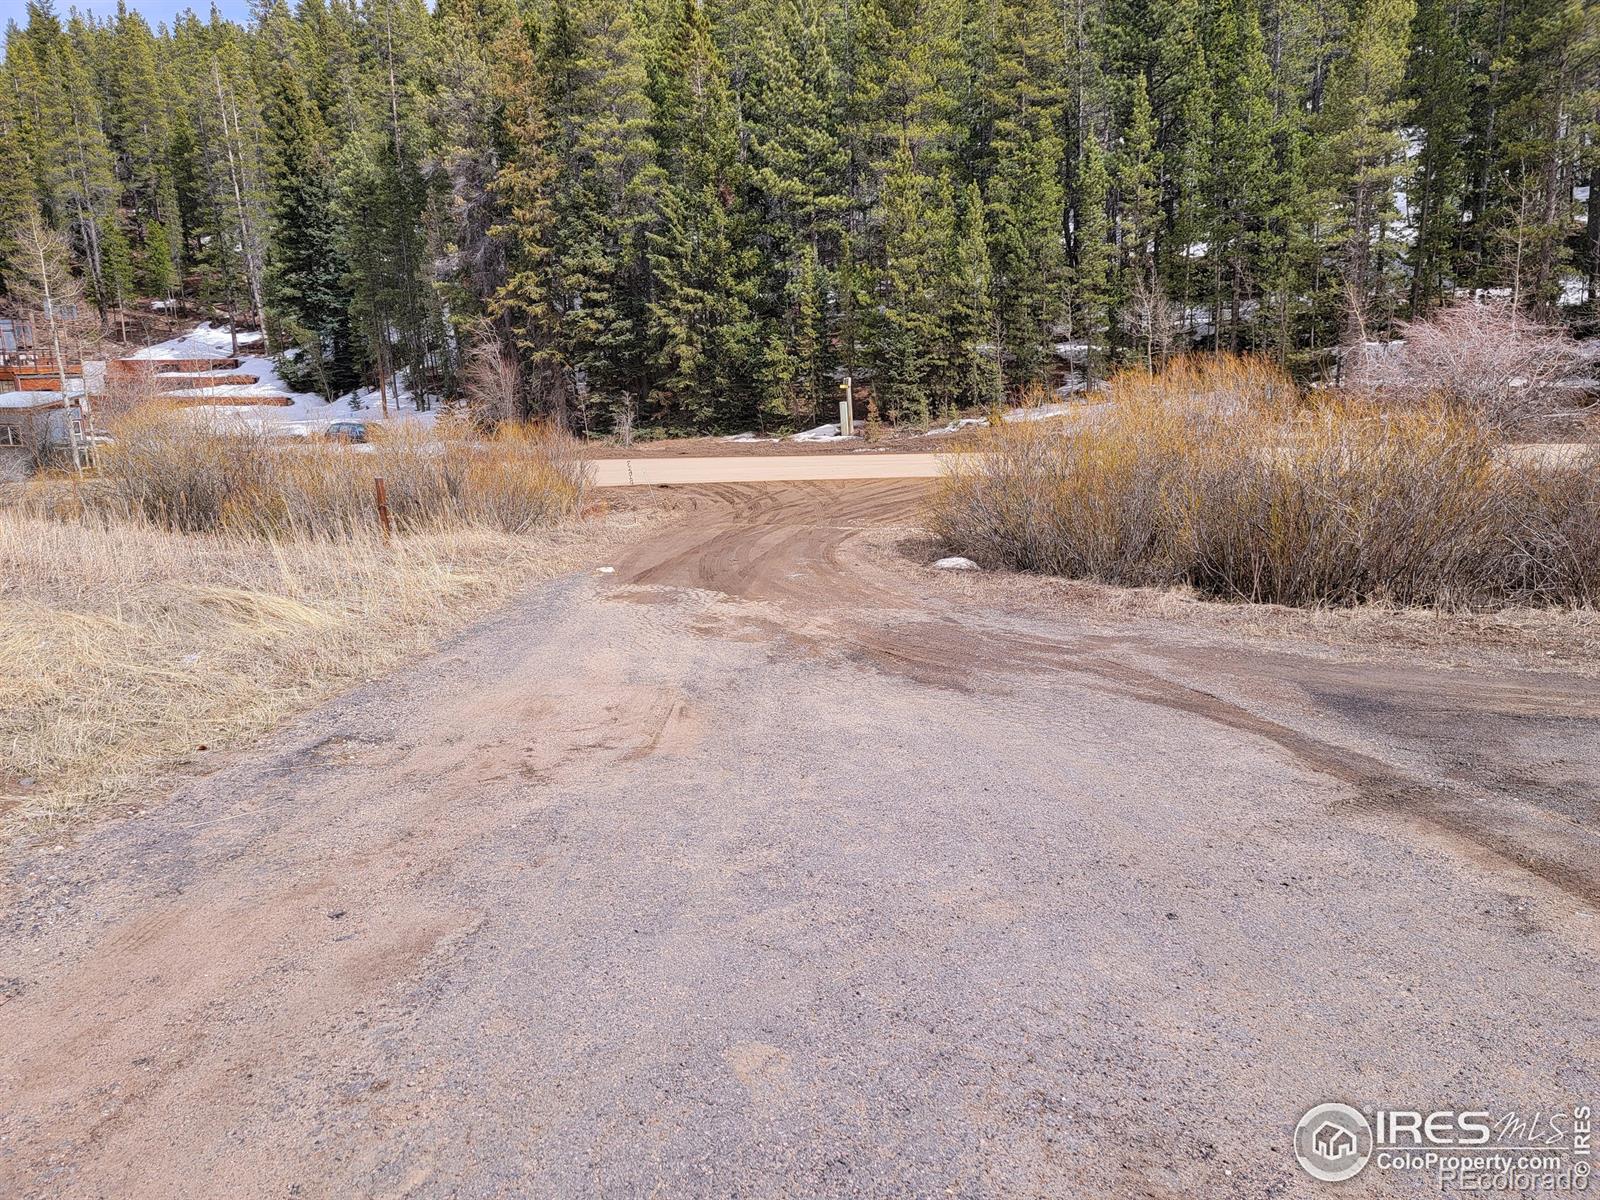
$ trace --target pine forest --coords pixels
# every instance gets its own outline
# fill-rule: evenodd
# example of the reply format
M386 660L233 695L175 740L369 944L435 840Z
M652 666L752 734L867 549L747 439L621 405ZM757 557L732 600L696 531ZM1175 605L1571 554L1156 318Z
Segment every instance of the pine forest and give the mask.
M1122 365L1155 365L1181 351L1267 354L1304 380L1336 377L1341 346L1392 338L1398 326L1464 294L1488 292L1588 334L1600 286L1600 8L1577 0L436 0L259 0L246 23L191 13L155 28L128 6L108 18L63 14L41 0L7 30L0 96L0 289L14 301L36 287L52 245L105 328L126 311L171 299L261 329L291 382L328 397L403 375L419 405L459 398L476 361L503 362L514 381L513 415L555 419L580 432L794 430L829 418L847 374L885 422L925 424L957 411L1094 383Z

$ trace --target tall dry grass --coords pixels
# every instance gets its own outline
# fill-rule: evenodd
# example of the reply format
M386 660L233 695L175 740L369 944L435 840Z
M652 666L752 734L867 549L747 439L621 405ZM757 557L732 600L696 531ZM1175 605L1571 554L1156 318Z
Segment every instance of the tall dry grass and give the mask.
M349 537L277 540L237 533L183 534L140 522L91 517L64 522L0 506L0 817L19 804L24 817L59 818L125 798L147 796L163 773L200 752L244 744L289 716L430 646L445 632L500 603L518 586L580 564L607 535L591 526L562 528L527 537L477 527L416 532L384 540L376 531Z
M1385 603L1465 608L1508 604L1589 605L1600 599L1600 459L1549 465L1513 462L1498 453L1495 432L1457 409L1424 405L1389 413L1369 402L1329 394L1303 399L1286 376L1260 359L1182 360L1166 373L1129 372L1113 381L1109 405L1067 428L1017 423L994 431L984 454L965 461L942 485L933 513L934 532L953 549L988 565L1136 585L1190 585L1208 595L1301 606Z
M97 478L40 483L0 509L0 820L14 808L33 818L59 818L147 791L164 772L201 752L242 744L286 717L429 646L442 633L500 602L524 581L569 568L594 552L606 532L564 522L581 504L588 477L564 440L543 432L507 429L480 441L451 430L403 432L366 450L333 444L275 448L246 427L219 429L180 411L142 408L117 419ZM384 477L396 531L386 538L377 524L373 479Z

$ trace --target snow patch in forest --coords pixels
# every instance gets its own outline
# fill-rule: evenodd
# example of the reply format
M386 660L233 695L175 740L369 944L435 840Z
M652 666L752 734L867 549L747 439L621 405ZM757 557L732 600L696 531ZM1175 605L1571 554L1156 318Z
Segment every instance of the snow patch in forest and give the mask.
M1007 422L1031 422L1079 414L1104 406L1070 402L1012 408L1004 413L1002 419ZM947 424L927 431L920 436L945 436L967 428L989 425L988 417L968 417L958 419Z
M926 431L922 436L944 436L970 427L983 426L989 423L986 418L969 417L955 420L946 425Z
M281 377L273 359L244 352L262 341L260 331L242 331L238 334L239 354L232 352L233 339L227 327L204 321L189 333L140 349L131 358L149 361L238 358L238 369L191 375L196 386L166 393L176 399L203 400L212 392L206 382L209 376L246 374L256 376L256 382L242 385L219 385L218 390L233 396L287 397L289 404L201 404L193 407L215 417L241 421L272 436L305 437L318 433L335 421L400 421L430 426L437 420L437 408L419 413L403 372L397 381L399 400L391 396L386 417L378 390L367 386L328 402L321 395L293 391Z
M1024 421L1036 421L1064 415L1082 406L1068 403L1055 403L1057 404L1039 405L1019 408L1006 413L1004 419L1009 422Z
M224 358L234 357L233 340L227 327L203 321L191 332L141 349L129 357L141 360ZM240 348L260 342L262 334L258 331L241 331L236 338Z
M834 423L822 425L794 435L791 440L803 442L817 442L855 440L860 435L851 435L847 437L841 434L839 425Z

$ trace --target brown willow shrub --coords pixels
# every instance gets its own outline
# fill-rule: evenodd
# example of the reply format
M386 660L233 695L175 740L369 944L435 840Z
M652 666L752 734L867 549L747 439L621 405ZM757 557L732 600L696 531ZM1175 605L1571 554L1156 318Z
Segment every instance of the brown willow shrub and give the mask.
M1583 399L1589 388L1565 386L1590 378L1598 361L1592 349L1574 340L1566 330L1517 310L1508 300L1466 298L1435 311L1430 317L1402 325L1398 342L1383 346L1362 346L1350 361L1350 387L1381 399L1388 407L1421 402L1439 402L1506 433L1535 426Z
M112 440L96 452L102 486L86 493L121 514L138 516L160 526L184 532L199 532L221 528L231 507L242 497L258 497L270 489L274 473L271 449L265 437L242 425L236 430L224 430L179 409L147 404L112 420L106 425Z
M1471 607L1509 603L1587 604L1600 595L1600 459L1543 467L1500 455L1492 429L1456 411L1433 404L1394 413L1336 395L1302 403L1286 376L1257 360L1182 361L1172 379L1140 372L1114 380L1111 401L1065 426L1016 422L993 432L984 454L963 460L941 486L933 511L934 532L954 550L989 565L1134 585L1189 585L1212 596L1305 606L1371 602Z
M569 437L547 429L507 425L482 438L465 426L443 424L434 430L401 426L377 442L360 447L338 443L279 444L245 424L218 425L183 409L143 409L111 426L112 441L100 454L100 480L81 494L86 505L184 532L226 531L277 536L349 537L374 530L376 522L375 479L384 479L392 521L400 531L472 526L517 534L549 525L578 510L587 486L587 471Z

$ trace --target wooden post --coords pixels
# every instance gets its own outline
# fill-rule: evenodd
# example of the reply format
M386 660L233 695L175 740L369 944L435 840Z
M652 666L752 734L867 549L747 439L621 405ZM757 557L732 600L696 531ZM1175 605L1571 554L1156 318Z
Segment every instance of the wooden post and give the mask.
M392 522L389 508L385 482L382 477L374 477L376 506L379 523L385 537L388 538L392 533Z

